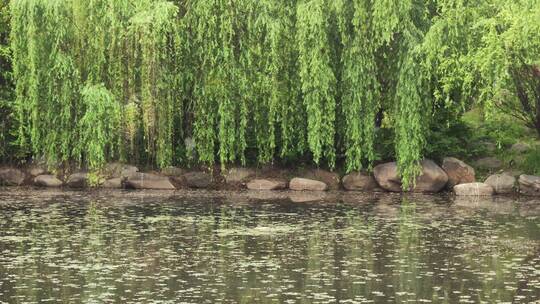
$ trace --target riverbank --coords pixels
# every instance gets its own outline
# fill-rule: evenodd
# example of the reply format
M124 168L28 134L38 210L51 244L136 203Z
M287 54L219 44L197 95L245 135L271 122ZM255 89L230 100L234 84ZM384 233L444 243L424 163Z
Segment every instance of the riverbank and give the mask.
M458 159L447 156L440 165L429 159L421 161L421 173L416 180L416 184L404 192L396 162L383 163L375 166L372 173L364 172L353 172L342 176L338 173L315 168L304 168L294 169L274 167L254 168L234 167L222 171L219 166L207 168L190 169L170 167L157 171L149 171L141 172L138 167L129 164L111 163L99 171L51 170L44 166L36 164L20 167L6 166L0 167L0 185L11 186L27 186L48 188L89 189L119 189L164 190L200 189L216 191L229 190L293 191L310 193L317 197L328 191L343 191L373 193L383 192L398 193L408 192L417 193L452 193L458 196L478 196L511 195L540 196L540 177L513 172L500 171L488 176L482 181L477 180L475 168Z

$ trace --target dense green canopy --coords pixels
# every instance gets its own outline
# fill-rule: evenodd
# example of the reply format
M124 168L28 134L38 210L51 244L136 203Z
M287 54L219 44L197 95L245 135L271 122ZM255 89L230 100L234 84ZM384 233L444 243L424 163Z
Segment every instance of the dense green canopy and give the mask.
M260 163L308 158L316 164L332 168L343 159L347 171L369 168L378 156L374 142L379 128L393 130L395 155L406 183L418 173L417 161L423 157L428 131L434 125L454 119L476 101L493 106L503 97L508 105L521 106L523 102L513 75L527 74L532 82L538 74L540 42L540 3L536 0L505 1L501 0L226 0L11 0L11 44L16 97L14 104L18 147L26 154L43 157L51 163L75 161L97 169L107 160L118 159L155 165L159 167L196 162L228 164L238 162L256 161ZM522 90L533 101L535 92L528 86Z

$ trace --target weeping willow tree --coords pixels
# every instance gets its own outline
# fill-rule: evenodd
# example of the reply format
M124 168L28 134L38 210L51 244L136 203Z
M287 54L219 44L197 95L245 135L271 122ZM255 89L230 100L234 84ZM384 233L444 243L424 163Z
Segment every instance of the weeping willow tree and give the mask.
M179 99L175 93L175 70L167 67L173 62L177 41L175 37L177 7L166 1L140 1L134 4L128 1L93 0L88 2L74 1L25 0L12 2L11 11L13 26L11 34L14 63L13 71L17 81L15 105L19 123L19 145L35 156L42 156L51 164L65 163L77 158L92 167L99 167L108 160L120 157L126 159L134 157L164 166L172 164L175 109L179 106ZM132 149L122 149L122 140L117 140L125 131L133 139L140 130L143 138L141 146L130 145ZM134 122L128 120L141 118L141 124L132 128ZM122 153L106 153L106 151L118 151Z
M517 115L533 123L530 112L538 113L536 81L538 72L538 0L525 0L509 3L499 0L478 0L473 3L460 0L335 0L232 0L88 0L12 0L11 5L11 49L16 87L13 113L17 127L17 144L28 156L43 157L53 164L75 162L79 165L98 168L110 160L122 160L160 167L198 163L222 165L306 160L332 168L343 163L346 171L368 169L380 158L375 143L380 128L392 130L396 157L406 189L420 172L419 165L428 144L426 136L434 125L457 118L465 109L478 100L491 107L512 100L513 109L522 109Z
M12 121L11 116L11 103L13 92L13 86L11 74L11 52L9 46L9 33L10 25L8 0L1 0L0 3L0 160L8 159L11 146L12 137L10 133Z

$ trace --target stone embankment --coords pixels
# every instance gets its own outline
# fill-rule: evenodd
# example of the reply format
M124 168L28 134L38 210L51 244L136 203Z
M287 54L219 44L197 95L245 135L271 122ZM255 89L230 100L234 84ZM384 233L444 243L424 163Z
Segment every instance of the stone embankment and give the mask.
M136 166L114 163L110 164L98 174L94 173L78 172L65 176L55 174L40 166L31 166L26 168L0 167L0 185L7 186L64 187L72 189L90 188L175 190L182 189L238 190L242 189L271 191L287 189L300 192L319 192L339 190L369 192L404 192L396 162L375 165L373 173L361 172L352 172L342 177L336 173L318 169L305 169L292 171L275 169L231 168L223 172L212 170L189 170L173 167L166 168L158 172L140 172ZM458 159L450 157L443 159L441 166L431 160L426 159L421 162L421 173L408 191L418 193L437 193L448 190L459 196L483 196L519 194L529 196L540 196L540 177L527 175L513 176L509 173L495 174L490 176L483 182L477 181L474 168Z

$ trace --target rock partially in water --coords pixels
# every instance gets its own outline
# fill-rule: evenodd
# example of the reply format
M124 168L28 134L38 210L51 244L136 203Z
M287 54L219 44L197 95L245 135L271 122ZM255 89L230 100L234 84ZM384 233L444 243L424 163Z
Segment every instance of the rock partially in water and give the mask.
M187 186L191 188L205 189L211 186L213 180L211 174L204 172L191 172L183 175L184 180Z
M538 176L526 175L521 175L518 180L520 193L524 195L533 196L540 196L540 177Z
M431 160L421 160L422 174L416 179L416 187L412 190L413 192L430 193L436 193L441 191L446 185L448 181L448 176L444 170ZM374 176L380 186L387 191L396 192L402 192L402 186L401 179L398 173L397 164L394 162L379 165L374 168Z
M34 185L41 187L61 187L63 184L63 182L55 176L53 175L40 175L34 178Z
M379 185L381 187L385 190L392 192L402 192L402 184L400 176L399 176L396 162L387 163L378 165L374 168L374 177Z
M451 189L456 185L466 183L472 183L476 181L474 168L462 161L456 158L451 157L447 157L443 159L442 169L447 173L448 177L448 182L447 187Z
M327 185L328 190L338 190L342 187L340 186L341 180L339 174L325 170L321 169L313 169L309 170L301 170L299 173L299 177L300 177L321 182Z
M256 173L254 169L248 168L231 168L225 172L224 175L225 180L227 184L237 184L242 183L247 181L251 178L256 175Z
M76 189L85 188L88 186L88 174L84 172L80 172L82 173L76 173L69 176L67 181L66 183L67 187Z
M444 189L448 181L448 176L444 170L431 160L424 160L421 162L422 170L422 174L417 178L416 182L416 186L413 191L415 192L434 193L440 192L443 188Z
M372 191L378 188L378 185L375 179L372 175L362 172L355 172L347 175L343 177L342 182L345 189L351 191Z
M497 174L489 176L486 180L485 183L493 187L494 190L496 194L509 194L514 192L516 182L516 178L513 176L506 174Z
M287 187L287 183L285 181L277 179L253 179L255 180L251 180L247 185L247 188L251 190L282 190L286 188Z
M138 189L143 189L166 190L175 190L175 188L171 182L168 177L147 173L134 173L128 177L125 183L127 188Z
M291 180L289 184L289 188L292 190L299 191L324 191L328 190L328 186L326 183L316 180L301 178L296 177Z
M19 186L23 184L25 180L25 173L21 170L14 168L2 168L4 169L0 169L0 185L13 186Z
M105 181L101 186L102 187L108 189L120 189L123 187L122 184L122 178L118 177L119 178L113 178Z
M491 196L494 194L494 190L492 186L484 183L468 183L466 184L461 184L454 186L453 190L456 195L459 196Z

